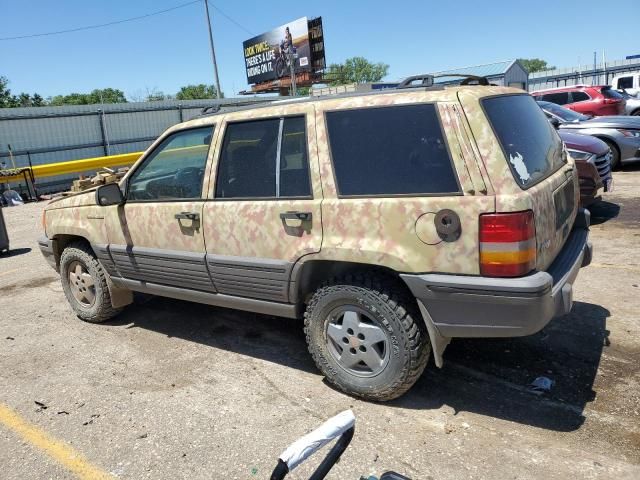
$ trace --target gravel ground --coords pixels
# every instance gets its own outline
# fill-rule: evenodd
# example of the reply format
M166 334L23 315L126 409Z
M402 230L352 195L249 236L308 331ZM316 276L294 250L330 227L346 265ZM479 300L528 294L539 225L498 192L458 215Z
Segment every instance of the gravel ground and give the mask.
M0 401L34 425L75 449L91 463L118 478L216 478L235 479L268 478L279 454L290 442L340 411L352 407L357 418L355 439L328 478L351 479L392 469L416 479L504 478L640 478L640 198L640 167L630 167L615 174L615 191L592 209L593 264L582 270L576 286L572 313L553 322L539 334L512 340L456 340L448 347L442 371L431 363L415 387L404 397L388 404L365 403L337 392L325 384L308 356L300 322L152 297L140 297L113 322L95 326L78 321L66 303L57 274L43 261L37 245L43 203L2 210L11 236L12 254L0 258ZM74 478L73 474L0 422L0 476L5 479ZM526 385L542 374L556 381L550 394L532 395ZM307 478L316 463L312 459L286 478Z

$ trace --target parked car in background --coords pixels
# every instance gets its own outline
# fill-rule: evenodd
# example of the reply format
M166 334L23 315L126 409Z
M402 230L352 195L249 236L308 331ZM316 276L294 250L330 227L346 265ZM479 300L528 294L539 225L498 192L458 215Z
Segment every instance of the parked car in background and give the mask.
M624 97L626 102L625 111L626 115L640 116L640 98L637 97L630 94L625 90L619 90L618 92Z
M605 141L611 150L610 168L614 169L626 162L640 160L640 116L609 116L592 118L562 107L550 102L538 101L538 104L549 118L557 125L559 129L593 136Z
M636 96L640 93L640 73L625 73L614 76L611 83L612 83L613 88L620 90L624 90L630 94Z
M608 86L596 86L577 85L559 88L535 91L531 93L536 100L549 102L557 104L586 115L596 116L619 115L625 114L625 99L620 93Z
M606 192L612 189L613 182L610 165L611 151L607 144L595 137L559 130L559 134L566 147L568 152L574 160L578 171L580 187L580 206L587 207L600 198L601 188Z

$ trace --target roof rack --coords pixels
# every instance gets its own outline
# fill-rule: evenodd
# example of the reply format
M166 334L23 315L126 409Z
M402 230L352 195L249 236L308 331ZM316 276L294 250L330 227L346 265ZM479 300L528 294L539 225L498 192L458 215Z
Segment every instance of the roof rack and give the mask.
M491 85L486 77L466 74L456 74L452 73L450 74L438 74L440 75L424 74L416 75L408 77L401 81L395 88L398 89L412 88L431 87L435 85L434 78L456 77L463 78L460 84L463 85L473 85L476 81L478 85L487 86Z

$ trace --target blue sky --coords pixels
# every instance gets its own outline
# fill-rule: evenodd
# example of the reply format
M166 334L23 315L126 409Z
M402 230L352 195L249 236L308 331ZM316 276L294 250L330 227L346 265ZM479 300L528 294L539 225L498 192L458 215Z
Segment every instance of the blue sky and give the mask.
M407 75L521 57L540 57L559 67L593 63L593 51L598 51L598 62L604 48L607 60L620 59L629 54L640 54L638 35L638 0L619 1L606 6L601 0L540 0L533 2L468 0L340 1L261 2L216 0L212 2L254 35L300 17L323 16L327 62L338 62L355 55L390 64L388 79L399 79ZM203 5L198 3L154 17L99 29L46 37L0 42L0 74L9 77L12 92L37 92L46 97L108 87L119 88L129 96L141 95L149 88L173 94L183 85L195 83L214 83ZM28 1L0 0L2 19L0 37L53 31L118 20L176 6L188 0L32 0ZM247 88L241 42L252 36L213 9L213 25L222 89L228 95Z

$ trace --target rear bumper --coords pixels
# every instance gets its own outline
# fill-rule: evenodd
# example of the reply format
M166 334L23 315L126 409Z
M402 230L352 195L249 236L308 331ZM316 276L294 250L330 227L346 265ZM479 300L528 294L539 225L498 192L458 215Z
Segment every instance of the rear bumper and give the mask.
M45 236L38 238L38 244L42 254L47 261L53 269L57 271L58 269L54 253L53 240L49 239Z
M572 287L580 268L589 264L592 257L592 247L588 239L589 212L581 209L573 229L560 252L547 272L537 272L521 278L498 278L437 274L412 275L406 274L401 276L417 299L422 302L438 332L444 337L510 337L530 335L542 329L552 318L569 313L572 307Z

